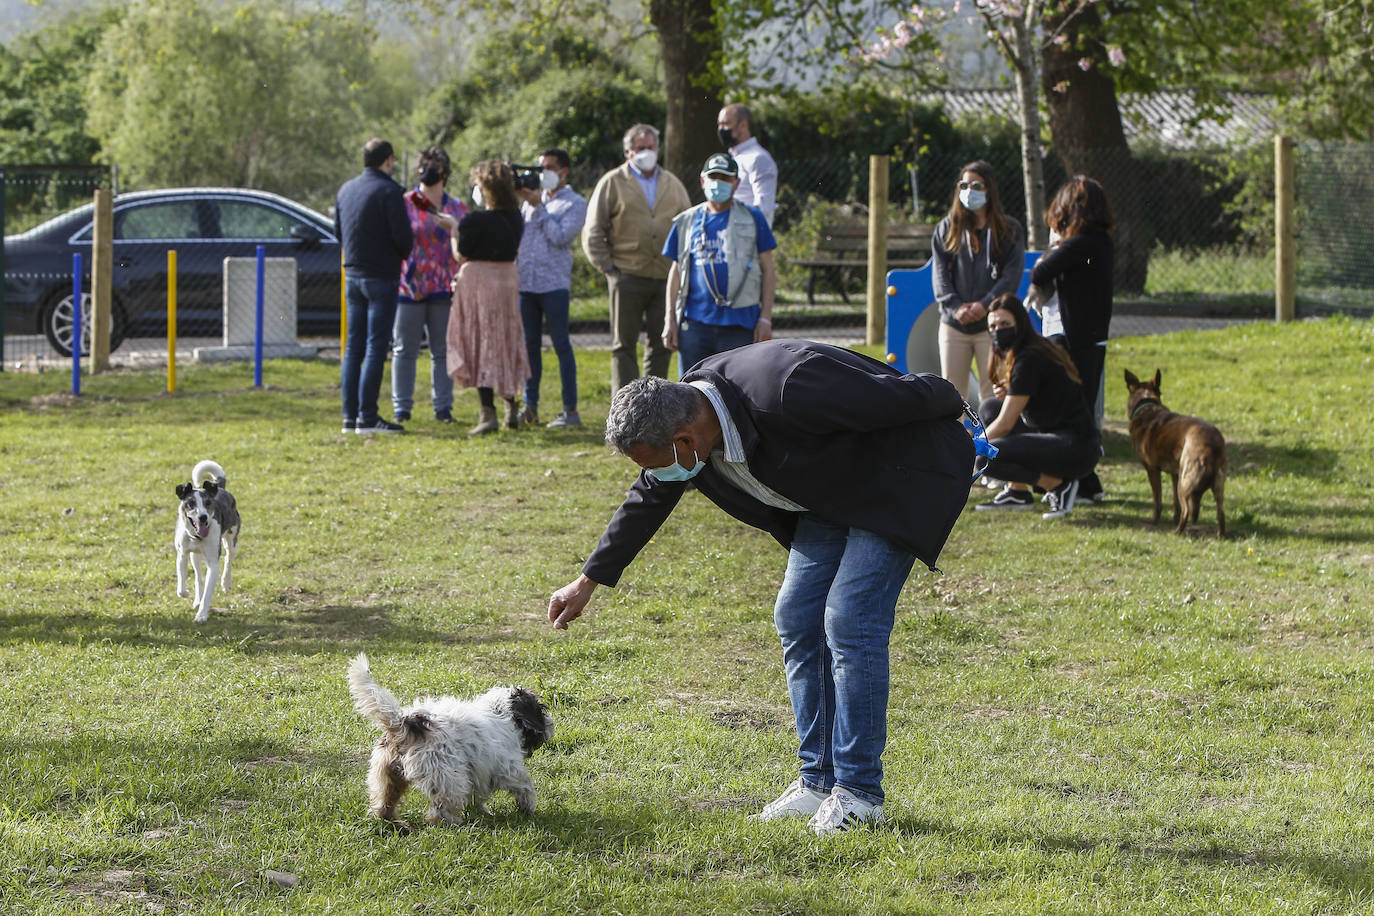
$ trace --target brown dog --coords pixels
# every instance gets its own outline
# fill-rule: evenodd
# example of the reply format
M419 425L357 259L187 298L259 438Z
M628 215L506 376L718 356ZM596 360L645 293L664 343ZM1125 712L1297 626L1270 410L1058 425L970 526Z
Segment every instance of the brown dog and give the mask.
M1158 524L1161 512L1161 471L1169 473L1173 482L1173 498L1175 531L1182 534L1186 525L1197 522L1202 494L1210 488L1215 498L1219 538L1225 538L1223 499L1226 468L1225 440L1215 426L1200 418L1172 413L1160 401L1160 373L1158 369L1151 381L1143 382L1127 369L1125 379L1128 389L1129 431L1135 453L1146 469L1153 495L1153 522Z

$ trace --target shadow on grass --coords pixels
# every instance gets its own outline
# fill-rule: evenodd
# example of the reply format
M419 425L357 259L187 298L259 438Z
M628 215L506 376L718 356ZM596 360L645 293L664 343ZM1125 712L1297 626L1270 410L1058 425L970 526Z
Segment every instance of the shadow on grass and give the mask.
M124 822L104 825L124 834L158 819L155 814L171 804L179 817L198 811L222 813L246 808L259 798L271 801L277 789L268 783L297 780L296 768L303 766L349 777L366 757L366 747L360 747L357 755L312 752L304 755L297 745L266 735L192 738L79 733L60 738L0 739L0 756L24 763L11 776L19 791L15 799L20 816L110 808L98 817Z
M1298 506L1285 501L1267 501L1261 506L1238 506L1234 499L1227 497L1227 541L1257 537L1269 540L1300 539L1332 544L1366 544L1374 541L1368 510L1362 505L1336 506ZM1153 505L1148 495L1142 498L1112 496L1100 506L1080 505L1062 522L1076 527L1139 531L1174 538L1173 510L1167 488L1162 495L1163 505L1159 523L1152 523ZM1204 497L1197 522L1186 526L1183 538L1216 538L1215 503L1209 491Z
M326 605L272 613L271 617L236 618L234 613L214 612L206 624L194 624L189 607L174 617L172 611L113 616L74 612L63 614L9 614L3 618L5 625L0 632L0 645L41 643L61 645L109 644L156 647L232 646L246 654L275 653L299 655L361 651L404 653L426 645L478 645L518 640L516 627L481 624L480 629L457 627L449 632L391 620L394 609L383 605Z
M1264 869L1299 869L1315 880L1339 891L1364 895L1374 888L1374 858L1367 856L1330 856L1295 854L1264 848L1244 849L1200 837L1196 848L1172 847L1161 844L1138 843L1122 839L1093 840L1068 834L1013 834L1001 832L987 836L988 844L996 846L1032 846L1054 853L1090 853L1102 850L1138 860L1144 864L1173 863L1197 867L1223 865ZM924 820L896 817L889 820L889 828L905 836L916 838L939 834L966 842L968 835L952 826Z
M1272 443L1227 439L1228 479L1272 473L1318 479L1337 474L1340 452L1333 449L1300 442L1293 445L1280 445ZM1103 433L1102 443L1105 454L1099 466L1133 467L1144 473L1127 433L1107 428ZM1168 475L1162 477L1166 490L1169 483Z

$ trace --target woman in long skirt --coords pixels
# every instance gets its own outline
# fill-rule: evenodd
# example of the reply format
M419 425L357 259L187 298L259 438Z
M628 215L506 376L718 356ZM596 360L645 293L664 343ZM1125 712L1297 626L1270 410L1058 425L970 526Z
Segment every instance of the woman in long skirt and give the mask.
M473 198L478 207L461 220L452 241L454 255L460 264L454 278L454 296L447 334L448 372L459 387L478 387L481 417L469 435L492 433L498 429L494 398L499 395L505 403L504 426L518 428L516 397L531 374L525 348L519 308L519 280L515 262L523 227L510 166L502 161L486 160L472 167Z

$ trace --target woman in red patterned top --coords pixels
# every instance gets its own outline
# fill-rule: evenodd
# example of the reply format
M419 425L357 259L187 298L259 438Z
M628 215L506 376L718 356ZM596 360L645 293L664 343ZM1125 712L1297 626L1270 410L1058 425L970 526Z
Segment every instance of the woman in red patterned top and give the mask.
M404 264L399 286L398 305L393 329L392 394L394 413L398 423L411 419L417 358L423 333L427 331L431 361L431 397L436 421L452 424L453 383L447 371L446 344L454 263L450 248L452 234L467 211L463 204L443 191L451 170L447 153L438 146L421 151L417 169L419 184L404 196L415 242L410 256Z

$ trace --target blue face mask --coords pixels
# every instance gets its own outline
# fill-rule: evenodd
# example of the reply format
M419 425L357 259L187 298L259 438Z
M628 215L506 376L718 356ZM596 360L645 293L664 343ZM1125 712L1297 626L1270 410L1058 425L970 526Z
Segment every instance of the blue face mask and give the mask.
M673 445L674 463L663 468L647 469L650 475L663 482L677 482L689 480L697 475L705 467L705 462L699 459L694 449L694 456L697 460L693 468L689 469L682 467L678 462L678 458L675 443Z
M727 181L716 179L708 179L705 184L704 189L707 199L718 204L727 202L731 199L733 192L733 185Z

